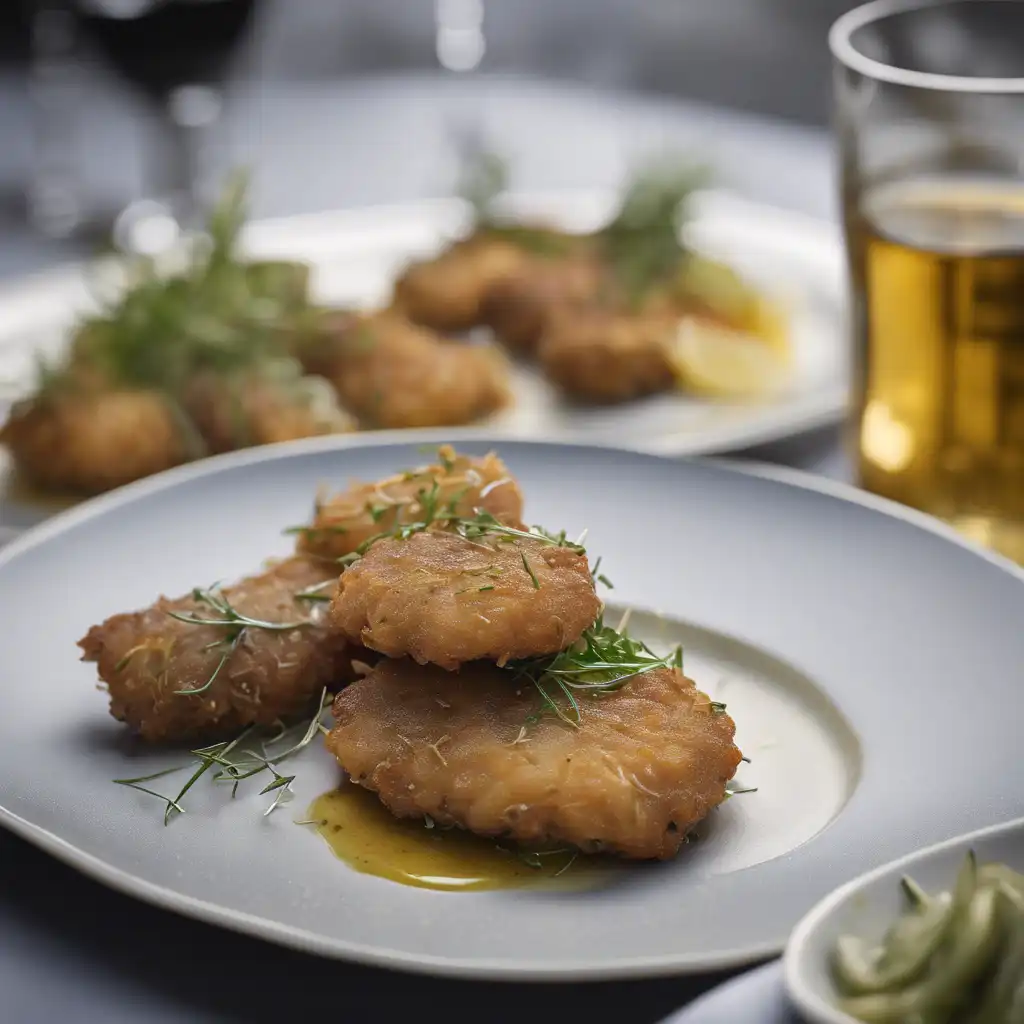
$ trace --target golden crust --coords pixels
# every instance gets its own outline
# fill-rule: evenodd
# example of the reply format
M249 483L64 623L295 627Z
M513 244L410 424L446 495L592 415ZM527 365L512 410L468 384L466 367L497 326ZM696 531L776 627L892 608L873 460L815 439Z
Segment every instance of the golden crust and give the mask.
M425 514L423 499L430 497L438 510L453 508L457 515L471 516L478 510L486 511L507 525L522 527L523 499L519 486L502 460L493 453L480 457L460 455L447 445L440 448L438 462L371 483L353 483L345 492L319 500L312 523L299 534L297 549L326 558L339 558L352 552L371 537L394 530L403 523L422 521Z
M251 617L273 622L309 621L313 624L280 633L252 628L204 693L187 695L175 691L202 687L214 672L225 648L208 646L226 637L223 628L187 624L170 617L169 611L209 618L217 613L191 597L161 598L146 610L113 616L90 630L80 642L84 661L97 663L99 676L109 689L111 714L148 740L156 742L230 737L251 724L267 726L309 712L325 686L333 688L351 678L352 647L326 627L325 603L302 601L295 593L330 579L333 572L315 559L295 557L223 590L234 609Z
M416 661L455 670L463 663L484 658L503 664L509 660L555 653L576 642L599 615L600 606L585 554L537 540L491 534L472 541L442 530L431 530L403 539L388 538L378 542L341 576L331 610L331 622L346 637L391 657L411 656Z
M28 480L46 489L87 494L103 492L180 464L188 458L179 423L162 395L149 390L70 392L37 399L15 406L0 432L0 441L9 448L18 469Z
M371 790L399 817L431 816L438 824L459 826L482 835L510 838L525 844L568 843L587 851L609 851L631 859L674 857L689 830L721 801L742 756L733 743L734 724L727 714L715 711L707 697L676 669L656 669L641 675L616 692L581 701L582 726L574 730L549 714L523 729L527 718L538 709L537 693L528 682L517 687L510 674L480 662L453 673L404 661L383 661L366 677L340 693L334 702L335 723L326 744L353 781Z
M234 384L213 374L203 374L192 380L186 390L185 406L211 452L218 453L241 448L355 430L355 421L340 409L325 382L310 378L278 382L255 374Z
M674 328L674 320L668 316L630 315L600 310L579 310L571 314L560 315L549 322L539 345L538 355L544 371L566 394L578 400L596 403L617 403L668 390L674 383L672 367L667 355L667 342Z
M306 358L306 368L323 374L335 388L343 405L369 426L391 429L462 425L494 413L510 401L508 361L499 348L488 344L473 344L447 340L391 311L371 315L343 314L335 316L326 336Z
M550 319L556 313L594 307L606 297L609 290L608 272L593 258L577 257L557 260L536 258L525 264L518 271L494 282L488 290L482 303L482 319L493 331L498 340L512 350L530 355L534 355Z
M529 257L521 248L505 240L484 235L476 235L452 245L437 257L411 263L394 283L392 304L413 322L441 332L458 332L467 330L481 323L481 305L488 290L495 282L516 271Z

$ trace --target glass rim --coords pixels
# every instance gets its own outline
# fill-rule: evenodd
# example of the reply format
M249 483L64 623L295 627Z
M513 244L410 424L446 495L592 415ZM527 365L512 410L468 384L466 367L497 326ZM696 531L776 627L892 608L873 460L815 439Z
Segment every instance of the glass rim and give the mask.
M843 14L833 23L828 36L829 46L834 58L846 67L872 80L913 88L949 92L974 93L1024 93L1024 77L1007 78L971 77L913 71L867 57L852 45L851 36L857 30L894 14L954 5L964 6L976 2L992 2L1019 3L1021 0L872 0L867 3Z

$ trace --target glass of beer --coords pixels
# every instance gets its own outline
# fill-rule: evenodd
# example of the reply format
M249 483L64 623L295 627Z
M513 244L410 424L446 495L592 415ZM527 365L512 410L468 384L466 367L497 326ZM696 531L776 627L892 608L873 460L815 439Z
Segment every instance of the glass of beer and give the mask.
M841 16L829 35L834 61L835 110L855 352L853 440L859 483L866 489L942 518L973 539L1024 563L1024 1L1011 0L878 0Z

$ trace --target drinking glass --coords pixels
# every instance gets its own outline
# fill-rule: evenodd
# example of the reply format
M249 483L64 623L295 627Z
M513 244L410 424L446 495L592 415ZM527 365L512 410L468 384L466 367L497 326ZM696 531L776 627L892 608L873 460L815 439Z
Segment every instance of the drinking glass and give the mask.
M830 32L834 65L834 96L855 357L853 443L859 484L869 490L940 517L970 537L1024 562L1024 3L1012 0L878 0L841 16Z

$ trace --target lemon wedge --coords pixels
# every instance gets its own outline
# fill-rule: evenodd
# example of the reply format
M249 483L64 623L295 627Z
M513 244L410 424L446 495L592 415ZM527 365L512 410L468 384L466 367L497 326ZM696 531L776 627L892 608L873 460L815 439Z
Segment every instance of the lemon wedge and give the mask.
M731 329L690 316L681 321L668 346L668 355L681 389L710 397L752 399L770 397L783 389L789 380L788 347L762 337Z

